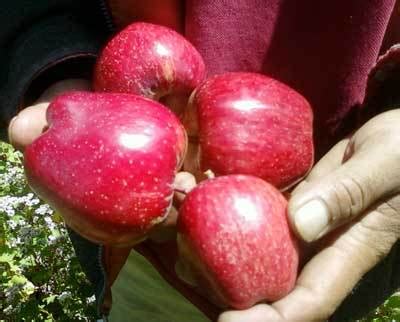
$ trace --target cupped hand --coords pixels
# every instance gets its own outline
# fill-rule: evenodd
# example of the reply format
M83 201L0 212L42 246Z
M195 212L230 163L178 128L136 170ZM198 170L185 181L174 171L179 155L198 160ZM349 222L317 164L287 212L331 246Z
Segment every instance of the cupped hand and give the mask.
M378 262L388 254L400 235L400 129L398 125L400 121L400 110L393 110L377 116L364 125L349 139L342 140L323 158L317 164L306 179L293 191L289 204L289 217L293 228L301 239L309 242L318 241L310 245L319 249L303 268L293 291L284 298L272 304L259 304L247 310L225 312L219 318L218 322L323 321L328 319L366 273L376 266Z

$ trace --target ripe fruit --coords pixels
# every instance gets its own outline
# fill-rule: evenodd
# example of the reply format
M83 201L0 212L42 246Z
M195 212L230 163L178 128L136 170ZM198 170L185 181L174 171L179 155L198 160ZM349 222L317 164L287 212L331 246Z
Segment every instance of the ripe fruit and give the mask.
M282 190L289 187L306 175L313 163L312 110L305 98L287 86L273 79L254 73L228 73L210 78L197 89L185 114L184 123L189 135L189 157L184 167L188 171L197 174L210 169L217 175L238 174L249 174L258 176Z
M79 92L72 92L57 97L50 105L47 114L49 129L25 150L25 168L29 184L36 193L62 214L67 224L77 232L92 241L105 244L122 245L132 244L144 238L153 227L164 220L172 201L174 177L183 159L186 147L186 137L183 127L175 115L159 103L135 95L123 94Z
M100 91L130 93L144 96L151 99L160 100L170 106L178 115L186 105L187 100L192 91L202 82L205 76L205 66L202 58L195 48L182 36L176 32L165 27L148 23L133 23L119 33L106 45L97 61L94 76L94 90Z
M245 309L261 301L275 301L286 295L294 286L297 274L299 257L296 242L290 232L286 216L287 202L278 190L266 182L257 177L245 175L228 175L202 182L187 195L180 210L178 218L178 245L182 269L190 279L194 280L200 291L205 291L207 296L220 307L231 307L237 309Z

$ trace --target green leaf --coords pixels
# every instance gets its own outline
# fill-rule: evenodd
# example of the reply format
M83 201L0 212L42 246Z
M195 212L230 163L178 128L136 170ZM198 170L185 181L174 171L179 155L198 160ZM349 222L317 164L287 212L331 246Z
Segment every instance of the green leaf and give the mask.
M21 275L16 275L12 277L10 281L10 284L15 285L23 285L27 283L28 281L26 277Z
M55 295L51 295L43 299L44 303L45 301L47 305L48 304L52 303L56 300L57 296Z
M386 301L385 306L389 308L396 309L400 309L400 296L396 295L393 295Z
M15 256L15 254L11 253L4 253L0 255L0 263L12 263Z

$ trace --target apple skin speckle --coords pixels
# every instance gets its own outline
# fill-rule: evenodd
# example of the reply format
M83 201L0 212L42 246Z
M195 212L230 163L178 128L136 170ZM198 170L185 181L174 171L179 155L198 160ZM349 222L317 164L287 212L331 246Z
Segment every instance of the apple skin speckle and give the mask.
M130 93L157 100L161 99L172 104L171 108L179 114L184 107L190 94L205 79L205 67L202 57L192 44L176 31L163 26L141 22L137 22L128 26L111 39L102 51L97 61L94 74L94 87L95 91Z
M198 169L192 169L193 165L187 166L188 170L198 174L211 169L215 175L242 174L255 175L267 181L281 190L291 187L307 174L312 167L314 155L313 138L313 115L311 107L305 98L289 87L278 81L263 75L252 73L237 72L214 76L206 81L197 89L184 115L184 124L189 136L190 149L198 149L198 158L197 162L190 161L198 165Z
M298 245L289 228L287 216L287 201L276 188L259 178L247 175L227 175L203 181L188 194L180 209L178 219L178 247L180 255L180 263L194 280L199 290L221 308L246 309L261 301L277 301L292 290L296 280L299 260Z
M42 198L61 213L67 225L83 236L97 243L117 245L131 245L144 238L154 224L162 221L171 202L169 197L173 194L172 184L176 173L185 154L187 141L185 130L176 116L167 108L152 100L129 94L96 93L86 92L71 92L57 97L50 105L47 112L49 129L25 149L25 170L29 185Z

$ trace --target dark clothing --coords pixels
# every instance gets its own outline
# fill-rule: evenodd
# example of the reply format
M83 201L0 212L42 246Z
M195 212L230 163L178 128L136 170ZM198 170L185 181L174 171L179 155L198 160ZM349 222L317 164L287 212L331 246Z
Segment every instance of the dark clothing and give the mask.
M109 27L100 6L101 1L93 0L78 1L74 0L59 0L55 1L41 0L2 0L0 7L0 54L1 62L0 69L0 124L3 131L1 138L5 139L4 130L12 117L16 114L17 110L30 103L52 82L71 77L81 77L86 74L90 78L91 67L100 47L104 42L109 33Z
M327 2L311 2L284 0L239 0L235 1L187 0L185 34L195 45L204 57L209 74L231 71L245 71L262 72L286 83L302 93L312 104L315 116L315 140L319 157L323 155L335 142L354 129L364 120L396 104L400 93L393 86L400 78L400 61L397 46L379 60L378 57L400 40L400 19L394 0L354 0ZM40 0L2 0L0 11L1 26L0 31L0 121L5 134L6 125L19 109L33 101L51 82L72 77L90 76L94 59L112 31L113 25L105 2L98 0L60 0L56 1ZM364 314L381 302L400 285L400 257L397 244L389 256L354 290L354 294L362 296L349 296L332 320L345 321ZM102 247L89 242L72 232L71 238L83 267L94 286L99 305L103 298L106 282L102 260Z

